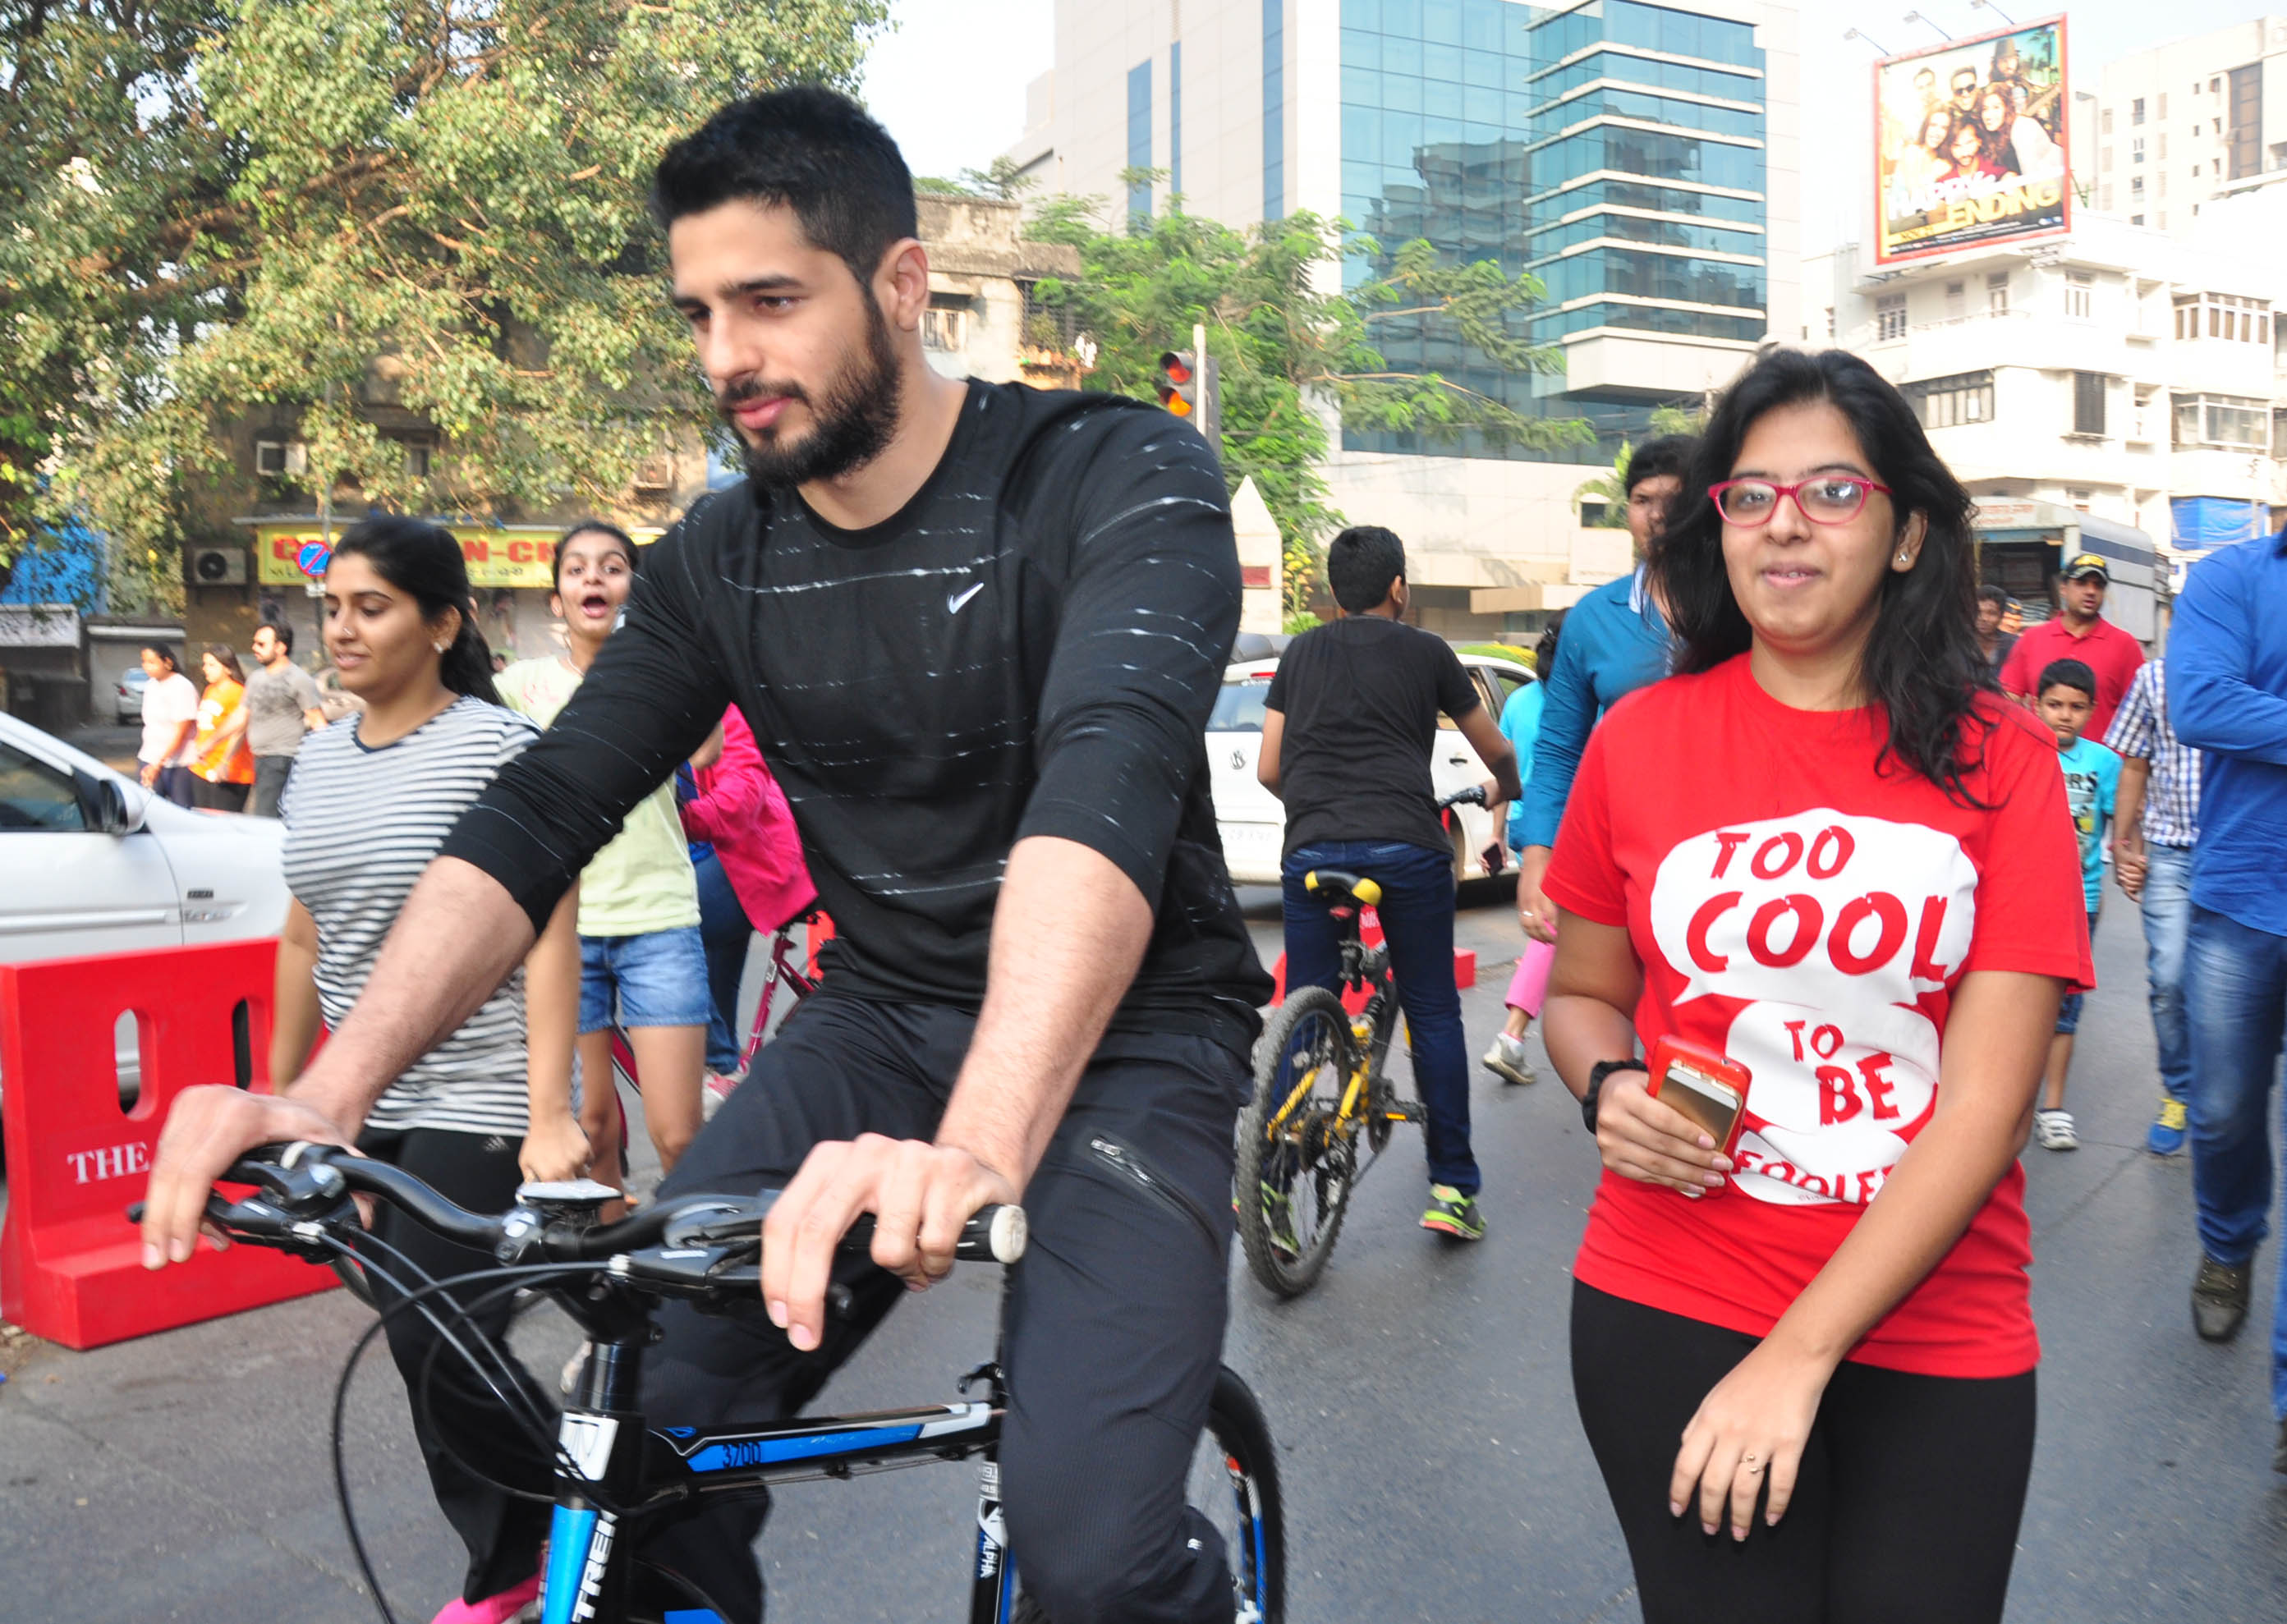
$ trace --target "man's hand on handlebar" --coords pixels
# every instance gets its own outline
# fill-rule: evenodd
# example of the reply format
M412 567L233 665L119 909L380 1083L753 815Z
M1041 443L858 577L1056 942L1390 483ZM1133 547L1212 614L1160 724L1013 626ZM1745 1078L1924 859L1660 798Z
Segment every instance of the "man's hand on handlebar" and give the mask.
M860 1212L877 1215L871 1258L921 1290L950 1271L964 1222L988 1203L1017 1203L1021 1194L1005 1176L960 1147L867 1134L854 1140L818 1143L772 1209L764 1224L761 1285L766 1310L797 1350L814 1351L822 1342L827 1297L836 1244Z
M149 1179L141 1227L144 1267L150 1269L189 1260L196 1247L210 1190L245 1152L263 1144L299 1139L349 1147L352 1136L316 1108L289 1097L251 1092L231 1086L206 1085L187 1089L174 1101L161 1136Z

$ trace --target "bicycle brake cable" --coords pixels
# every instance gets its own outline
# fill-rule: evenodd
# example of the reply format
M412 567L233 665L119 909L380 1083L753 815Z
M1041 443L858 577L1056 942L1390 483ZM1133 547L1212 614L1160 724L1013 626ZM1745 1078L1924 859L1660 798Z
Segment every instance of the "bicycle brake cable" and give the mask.
M438 1280L394 1245L368 1232L360 1236L360 1243L372 1245L392 1257L420 1282L421 1289L410 1295L426 1297L431 1291L493 1278L504 1273L504 1267L496 1265ZM523 1407L522 1419L535 1439L554 1437L555 1418L533 1406L503 1360L497 1369L501 1378L518 1390L515 1398ZM474 1357L452 1335L432 1310L424 1305L422 1312L440 1337L439 1347L448 1341L506 1408L514 1408L509 1395L503 1392ZM481 1345L490 1348L490 1341L455 1296L444 1295L451 1315L460 1320ZM384 1276L392 1289L402 1297L408 1295L402 1281ZM397 1305L373 1305L385 1320ZM580 1273L583 1265L544 1265Z
M384 1269L373 1268L400 1296L398 1301L383 1309L353 1344L336 1384L332 1416L330 1447L336 1495L354 1557L384 1624L400 1624L389 1604L357 1525L347 1478L344 1444L347 1394L358 1363L392 1316L416 1306L491 1388L492 1381L452 1333L428 1309L423 1300L471 1277L454 1277L443 1281L431 1281L408 1292ZM491 1276L526 1277L576 1273L592 1265L538 1265L479 1272ZM327 1240L336 1248L347 1252L347 1244L329 1235ZM401 1258L394 1247L384 1248Z

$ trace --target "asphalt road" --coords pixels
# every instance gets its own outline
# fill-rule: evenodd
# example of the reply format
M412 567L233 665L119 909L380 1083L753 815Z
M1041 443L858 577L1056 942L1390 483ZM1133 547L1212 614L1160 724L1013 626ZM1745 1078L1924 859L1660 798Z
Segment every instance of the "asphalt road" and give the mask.
M1492 1235L1460 1248L1414 1229L1423 1180L1405 1140L1363 1185L1327 1276L1303 1301L1276 1303L1234 1262L1228 1357L1264 1399L1283 1453L1295 1620L1612 1622L1638 1617L1623 1546L1573 1412L1567 1367L1568 1268L1595 1173L1593 1152L1559 1084L1514 1089L1478 1073L1473 1108ZM2033 1299L2044 1341L2040 1440L2008 1617L2016 1624L2141 1620L2275 1624L2287 1614L2287 1482L2267 1470L2274 1432L2265 1396L2274 1255L2266 1250L2250 1330L2224 1348L2196 1341L2185 1303L2194 1260L2188 1165L2140 1149L2155 1093L2134 916L2115 895L2097 938L2102 990L2089 999L2071 1100L2084 1143L2075 1155L2027 1152L2037 1254ZM267 1618L317 1624L372 1620L335 1505L324 1439L336 1374L366 1315L337 1294L88 1353L0 1342L0 1621ZM961 1619L974 1481L963 1468L939 1467L785 1492L763 1545L777 1620L909 1620ZM347 1461L359 1520L400 1620L425 1620L457 1580L459 1553L428 1499L394 1374L375 1356L352 1391ZM951 1399L954 1375L990 1352L995 1279L969 1268L893 1318L825 1395L843 1410ZM1474 1052L1493 1029L1517 938L1505 899L1473 894L1460 930L1484 966L1465 1005ZM535 1369L552 1370L573 1344L567 1328L545 1309L520 1331ZM1278 950L1275 895L1244 894L1267 955Z

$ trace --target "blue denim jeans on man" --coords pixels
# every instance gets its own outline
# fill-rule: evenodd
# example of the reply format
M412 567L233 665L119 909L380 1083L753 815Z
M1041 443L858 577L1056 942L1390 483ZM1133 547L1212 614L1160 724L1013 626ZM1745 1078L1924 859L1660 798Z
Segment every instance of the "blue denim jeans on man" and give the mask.
M2283 1024L2287 1022L2287 937L2257 930L2194 903L2191 910L2186 980L2193 1062L2188 1117L2199 1239L2206 1255L2223 1264L2245 1265L2268 1232L2275 1186L2273 1152L2267 1138L2269 1095L2282 1054ZM2275 1415L2287 1419L2287 1250L2282 1250L2282 1288L2273 1329L2271 1390Z
M1372 878L1382 887L1377 911L1409 1030L1415 1081L1429 1116L1424 1137L1431 1181L1470 1194L1480 1188L1480 1173L1470 1150L1468 1060L1459 997L1453 976L1454 883L1451 853L1397 842L1329 842L1296 848L1282 863L1287 986L1316 985L1340 990L1340 937L1326 903L1304 890L1303 877L1310 869L1338 869Z
M2147 842L2148 870L2140 900L2148 954L2149 996L2162 1084L2168 1096L2180 1102L2188 1101L2191 1078L2191 1055L2184 980L2191 909L2190 894L2193 853L2191 847Z

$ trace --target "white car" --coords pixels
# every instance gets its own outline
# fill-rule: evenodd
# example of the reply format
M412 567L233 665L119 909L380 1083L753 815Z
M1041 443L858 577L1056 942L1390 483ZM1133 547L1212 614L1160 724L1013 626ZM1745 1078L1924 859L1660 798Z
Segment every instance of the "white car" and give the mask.
M119 953L276 935L283 926L289 897L281 870L282 825L273 819L182 809L94 759L12 716L0 713L0 963ZM137 1053L131 1032L120 1045L123 1088L131 1083Z
M1265 701L1278 660L1274 657L1233 663L1228 668L1206 730L1206 743L1218 825L1231 879L1238 884L1278 885L1285 818L1284 805L1262 787L1257 777ZM1489 770L1450 718L1442 715L1432 760L1432 784L1440 797L1491 777ZM1457 884L1486 872L1478 855L1500 838L1501 829L1482 807L1465 805L1452 808L1453 864ZM1535 678L1523 663L1476 653L1461 653L1460 661L1496 721L1511 695Z

